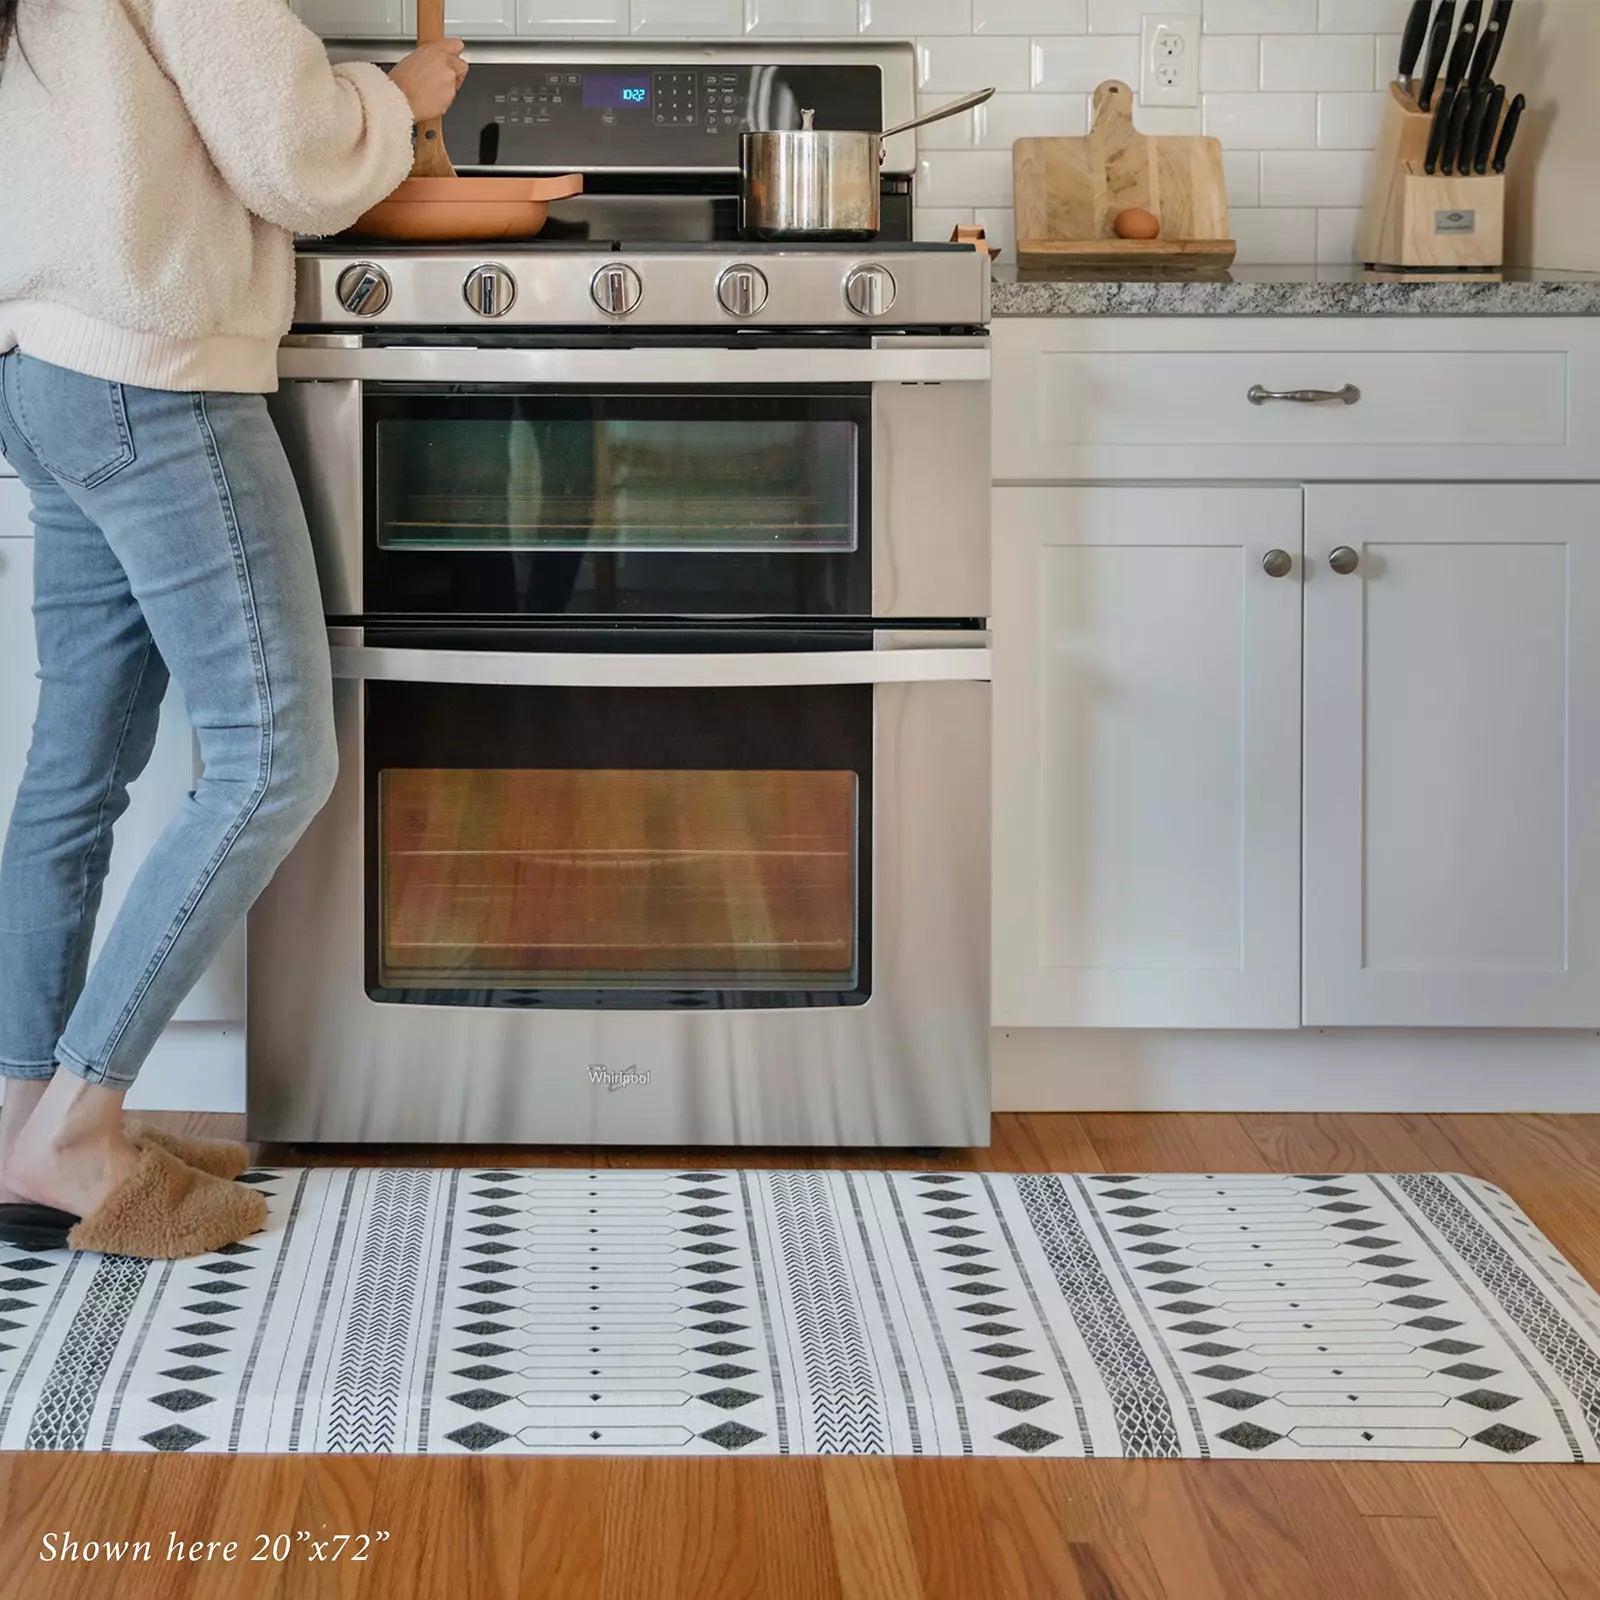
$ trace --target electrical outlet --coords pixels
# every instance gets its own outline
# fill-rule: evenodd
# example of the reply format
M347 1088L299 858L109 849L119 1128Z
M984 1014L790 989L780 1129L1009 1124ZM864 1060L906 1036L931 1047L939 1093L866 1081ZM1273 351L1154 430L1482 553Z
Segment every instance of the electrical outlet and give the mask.
M1201 43L1201 20L1198 16L1175 14L1144 14L1143 19L1140 100L1146 106L1192 107L1199 105L1198 84Z

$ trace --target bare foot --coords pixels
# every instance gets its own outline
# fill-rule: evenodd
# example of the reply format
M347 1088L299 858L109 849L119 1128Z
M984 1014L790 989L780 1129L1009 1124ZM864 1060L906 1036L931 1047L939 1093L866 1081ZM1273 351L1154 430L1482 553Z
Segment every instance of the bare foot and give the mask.
M24 1199L57 1208L81 1217L95 1212L110 1193L132 1173L141 1154L125 1135L121 1111L125 1092L90 1084L63 1070L53 1078L0 1164L0 1183Z
M3 1102L0 1102L0 1173L3 1173L9 1154L43 1095L50 1080L43 1078L13 1078L7 1080ZM0 1180L0 1203L15 1203L26 1198Z

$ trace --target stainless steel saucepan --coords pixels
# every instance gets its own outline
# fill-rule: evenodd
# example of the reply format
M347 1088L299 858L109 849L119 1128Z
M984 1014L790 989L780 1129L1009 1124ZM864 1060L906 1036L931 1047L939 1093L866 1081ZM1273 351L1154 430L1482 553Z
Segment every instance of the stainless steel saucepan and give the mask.
M880 229L881 169L887 139L986 104L996 91L990 87L898 125L882 133L816 130L813 111L803 110L800 130L746 132L741 139L741 228L750 237L774 240L828 239L851 241L872 239Z

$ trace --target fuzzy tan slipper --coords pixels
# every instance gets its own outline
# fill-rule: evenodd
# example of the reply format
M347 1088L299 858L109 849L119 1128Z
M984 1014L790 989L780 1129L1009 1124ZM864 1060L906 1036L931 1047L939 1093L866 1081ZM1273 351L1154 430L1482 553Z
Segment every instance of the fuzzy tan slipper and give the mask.
M67 1248L150 1259L174 1259L205 1253L249 1236L264 1226L267 1210L264 1198L250 1189L195 1170L158 1145L144 1145L137 1167L99 1206L69 1231Z
M126 1131L130 1141L140 1147L152 1145L165 1150L198 1171L229 1180L239 1177L250 1165L250 1152L244 1144L233 1141L182 1135L155 1128L140 1122L130 1122Z

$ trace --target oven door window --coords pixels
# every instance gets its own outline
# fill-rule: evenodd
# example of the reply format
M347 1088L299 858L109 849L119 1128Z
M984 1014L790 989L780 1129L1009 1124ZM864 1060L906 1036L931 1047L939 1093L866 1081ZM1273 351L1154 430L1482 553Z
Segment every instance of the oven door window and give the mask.
M391 614L490 611L531 614L846 613L870 610L870 389L636 391L616 393L474 389L466 394L375 384L366 393L369 610Z
M689 691L545 690L374 684L367 689L368 989L374 1000L399 1003L529 1006L732 1007L860 1004L867 1000L871 691L863 688Z

